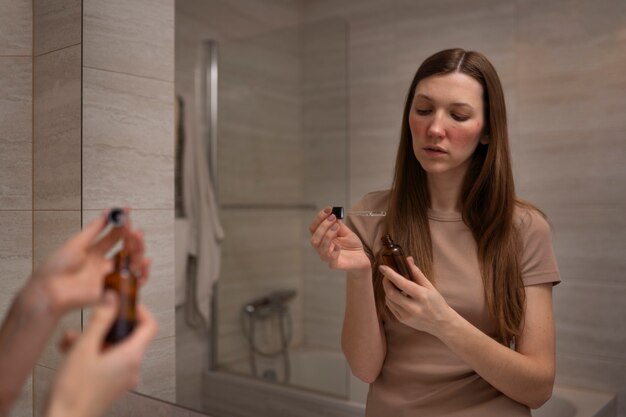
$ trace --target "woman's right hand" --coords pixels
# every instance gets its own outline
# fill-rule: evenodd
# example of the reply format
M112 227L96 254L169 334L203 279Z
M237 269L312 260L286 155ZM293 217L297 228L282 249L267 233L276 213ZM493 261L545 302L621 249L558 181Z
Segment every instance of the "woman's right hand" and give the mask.
M337 219L331 212L331 207L326 207L316 215L309 227L311 235L310 243L318 253L321 260L327 263L331 269L337 269L349 272L367 272L371 271L371 263L369 258L365 252L362 243L356 234L351 231L345 224Z

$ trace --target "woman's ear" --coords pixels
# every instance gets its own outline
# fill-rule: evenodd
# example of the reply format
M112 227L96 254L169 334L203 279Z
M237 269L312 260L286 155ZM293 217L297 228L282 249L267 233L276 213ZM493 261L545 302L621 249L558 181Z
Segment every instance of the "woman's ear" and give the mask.
M481 144L485 145L489 144L490 140L489 136L487 133L483 133L479 141Z

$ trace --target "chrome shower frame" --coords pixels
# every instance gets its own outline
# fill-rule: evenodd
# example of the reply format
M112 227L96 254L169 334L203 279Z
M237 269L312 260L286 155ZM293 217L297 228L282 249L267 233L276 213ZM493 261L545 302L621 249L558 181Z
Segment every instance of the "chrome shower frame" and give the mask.
M201 93L196 95L197 122L200 135L206 148L210 179L214 188L216 201L219 203L218 158L217 152L218 144L218 48L216 40L206 39L199 46L195 78L195 90ZM213 284L209 309L211 313L209 332L209 370L217 370L217 339L216 335L218 310L217 305L217 295L218 283Z

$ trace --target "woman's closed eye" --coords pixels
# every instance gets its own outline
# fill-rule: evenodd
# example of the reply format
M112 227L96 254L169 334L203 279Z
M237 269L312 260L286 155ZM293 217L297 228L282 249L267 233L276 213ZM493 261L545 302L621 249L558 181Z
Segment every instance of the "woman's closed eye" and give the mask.
M456 113L452 113L451 116L454 120L461 122L467 121L470 117L468 116Z

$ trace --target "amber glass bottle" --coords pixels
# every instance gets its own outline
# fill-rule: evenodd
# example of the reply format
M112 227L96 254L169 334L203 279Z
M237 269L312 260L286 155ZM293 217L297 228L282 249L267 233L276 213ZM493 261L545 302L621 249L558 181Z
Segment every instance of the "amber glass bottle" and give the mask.
M382 255L382 260L385 265L391 268L398 273L411 281L411 276L406 261L406 257L401 247L394 242L389 234L387 234L381 238L383 244Z
M115 344L127 337L133 330L136 324L137 277L131 272L130 265L130 257L123 249L114 256L114 271L105 277L105 289L112 289L118 294L119 300L119 307L117 316L105 339L105 346Z

